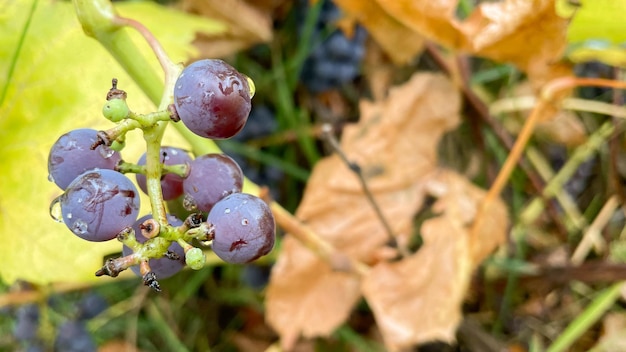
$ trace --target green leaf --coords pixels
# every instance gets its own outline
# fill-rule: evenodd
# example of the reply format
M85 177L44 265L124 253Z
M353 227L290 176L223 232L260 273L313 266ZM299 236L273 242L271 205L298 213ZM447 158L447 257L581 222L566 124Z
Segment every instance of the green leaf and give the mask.
M118 87L127 91L129 107L139 113L152 111L155 107L123 70L96 41L86 36L76 18L72 4L65 2L41 0L37 4L20 50L18 45L29 16L32 1L19 0L4 3L0 20L0 92L5 91L4 100L0 101L0 256L2 260L0 276L7 284L19 279L39 284L55 282L83 282L95 280L94 272L101 267L103 256L120 251L121 244L115 241L96 243L84 241L75 236L61 223L54 222L48 213L49 205L62 192L55 185L47 180L47 161L49 149L59 136L72 129L84 127L106 129L113 125L102 116L101 110L113 76L119 79ZM189 15L151 3L134 2L117 5L121 14L138 20L146 25L160 41L175 61L185 62L197 53L190 43L198 30L210 34L221 34L226 29L223 24ZM123 159L135 162L146 148L140 132L134 131L127 138L127 148L122 151ZM167 131L163 143L188 149L188 143L177 133ZM137 34L136 39L152 63L151 69L160 71L160 65ZM142 195L142 215L149 212L148 198ZM15 68L9 80L10 67Z
M623 18L626 11L626 0L580 0L578 5L574 5L568 0L558 0L556 4L557 12L564 17L571 17L567 35L568 43L567 57L574 62L583 62L597 60L613 66L626 66L626 23Z

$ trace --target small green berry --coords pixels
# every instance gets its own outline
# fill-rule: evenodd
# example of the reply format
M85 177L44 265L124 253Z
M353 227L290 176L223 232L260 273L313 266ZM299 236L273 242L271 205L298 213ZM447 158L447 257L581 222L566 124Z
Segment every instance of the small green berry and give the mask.
M204 267L206 259L204 252L199 248L194 247L185 252L185 259L186 263L191 269L196 270L202 269Z
M117 98L108 101L104 104L103 109L103 115L109 120L113 122L118 122L127 117L130 111L127 105L125 100Z

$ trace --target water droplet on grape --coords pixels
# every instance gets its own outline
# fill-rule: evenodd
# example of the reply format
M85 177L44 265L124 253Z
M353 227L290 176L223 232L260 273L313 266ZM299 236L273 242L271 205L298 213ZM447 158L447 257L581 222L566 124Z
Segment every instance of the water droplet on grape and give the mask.
M115 152L114 150L103 146L104 147L97 148L102 157L106 159L112 157Z
M255 94L256 88L254 82L251 78L246 75L242 74L247 80L250 89L249 91L249 95L251 99Z
M72 213L68 213L66 217L69 219L73 218L72 217Z
M63 221L62 217L61 200L62 195L53 200L50 206L49 211L50 215L54 221L62 223Z
M53 182L54 182L54 179L52 175L50 173L48 176L48 181Z
M77 235L83 235L87 232L88 226L88 224L84 221L80 219L78 219L72 223L71 231Z
M229 214L231 212L230 208L226 208L224 211L225 214Z
M241 223L243 226L247 226L249 224L249 220L247 218L243 218L241 221Z

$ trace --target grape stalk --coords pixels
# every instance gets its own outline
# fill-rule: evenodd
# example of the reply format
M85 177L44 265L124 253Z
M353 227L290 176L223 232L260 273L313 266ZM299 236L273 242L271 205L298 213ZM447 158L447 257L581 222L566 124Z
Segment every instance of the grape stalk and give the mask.
M65 224L72 234L89 241L98 242L116 239L122 243L122 257L107 260L96 276L108 275L114 277L128 268L143 279L144 284L159 291L159 279L170 277L187 266L195 270L202 269L206 260L204 251L195 245L210 245L217 256L226 262L241 264L255 260L271 252L275 241L275 221L268 205L255 195L241 193L244 177L238 164L226 155L214 153L193 157L188 151L161 143L166 124L183 124L194 133L207 139L224 139L232 137L242 130L250 112L254 86L252 80L222 60L206 59L194 62L183 68L171 61L151 33L141 23L116 15L110 3L103 0L90 1L74 0L75 6L85 32L101 41L126 26L131 26L142 34L158 58L165 73L164 88L157 111L143 114L134 111L127 105L127 93L118 87L118 79L113 79L101 112L115 126L103 131L80 129L70 131L59 138L51 149L48 160L49 179L57 184L63 193L52 202L51 213L56 220ZM137 128L142 131L147 151L135 164L123 159L127 133ZM134 172L139 189L149 195L152 212L139 218L140 201L137 188L126 175ZM178 202L191 213L182 221L169 213L165 201Z

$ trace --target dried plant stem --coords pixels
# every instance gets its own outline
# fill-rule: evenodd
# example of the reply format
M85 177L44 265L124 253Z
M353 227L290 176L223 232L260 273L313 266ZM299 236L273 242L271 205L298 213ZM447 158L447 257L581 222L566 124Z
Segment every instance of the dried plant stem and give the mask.
M94 282L83 282L81 283L63 283L53 284L49 286L37 286L33 289L8 292L4 294L0 295L0 308L7 306L13 306L30 303L46 299L47 296L51 293L62 293L82 290L94 287ZM108 280L114 280L107 276L106 278L98 281L99 284L111 282Z
M278 225L284 230L299 241L314 253L326 261L332 266L343 259L347 260L350 266L350 270L362 276L366 275L369 270L367 265L359 261L349 257L339 251L331 244L319 236L309 227L301 222L293 215L286 210L279 204L275 202L270 202L270 208Z
M546 198L551 198L559 195L562 191L564 185L574 174L580 165L584 162L603 145L604 145L615 129L612 122L608 121L595 131L584 144L576 148L572 155L555 176L550 179L544 190L543 196ZM542 212L544 204L542 199L536 198L521 212L520 221L526 224L533 222ZM577 230L583 230L586 224L581 216L573 215L570 214L573 220L578 219L576 226ZM568 204L566 201L561 204Z
M482 228L486 213L494 199L500 195L512 173L516 165L522 156L523 151L531 136L542 112L549 107L552 101L557 94L569 89L579 86L601 86L622 89L626 89L626 82L603 79L567 77L563 77L550 81L542 90L540 98L528 117L518 136L516 141L492 186L483 200L472 229L472 233L476 234Z
M601 234L602 229L606 226L619 206L618 196L614 195L608 199L597 216L596 217L593 222L585 232L582 239L575 250L571 258L571 263L575 265L580 265L585 259L592 247L596 247L596 250L601 251L605 249L606 243L602 237Z
M618 166L620 156L621 142L617 137L623 131L615 130L609 142L609 161L610 165L609 169L610 181L610 188L619 198L619 202L622 203L626 202L626 192L621 181L621 177ZM621 107L624 103L624 95L622 91L614 89L613 92L613 105ZM614 75L615 79L619 79L624 78L623 71L619 68L614 68ZM618 118L613 114L612 119L614 124L618 124Z
M411 255L405 247L398 244L396 237L389 223L383 213L369 188L368 184L363 175L361 168L355 163L350 161L332 132L332 127L328 122L322 126L322 135L336 153L349 169L355 173L360 181L363 192L376 214L388 235L390 244L392 246L400 251L401 255L406 256Z
M560 107L566 110L582 111L612 116L619 118L626 118L626 108L608 103L578 98L566 98L562 100ZM532 109L537 103L538 99L534 96L518 96L520 97L505 98L495 101L488 107L491 114L495 115Z
M563 209L567 217L565 223L566 229L568 233L575 231L582 231L587 225L587 221L581 213L571 196L561 188L560 188L555 197ZM555 175L549 163L537 149L533 147L529 147L526 154L529 160L545 181L553 179ZM535 199L521 212L522 216L526 221L535 219L544 210L545 201L542 202L541 199ZM545 192L542 195L542 199L547 200ZM527 211L531 215L525 215Z

